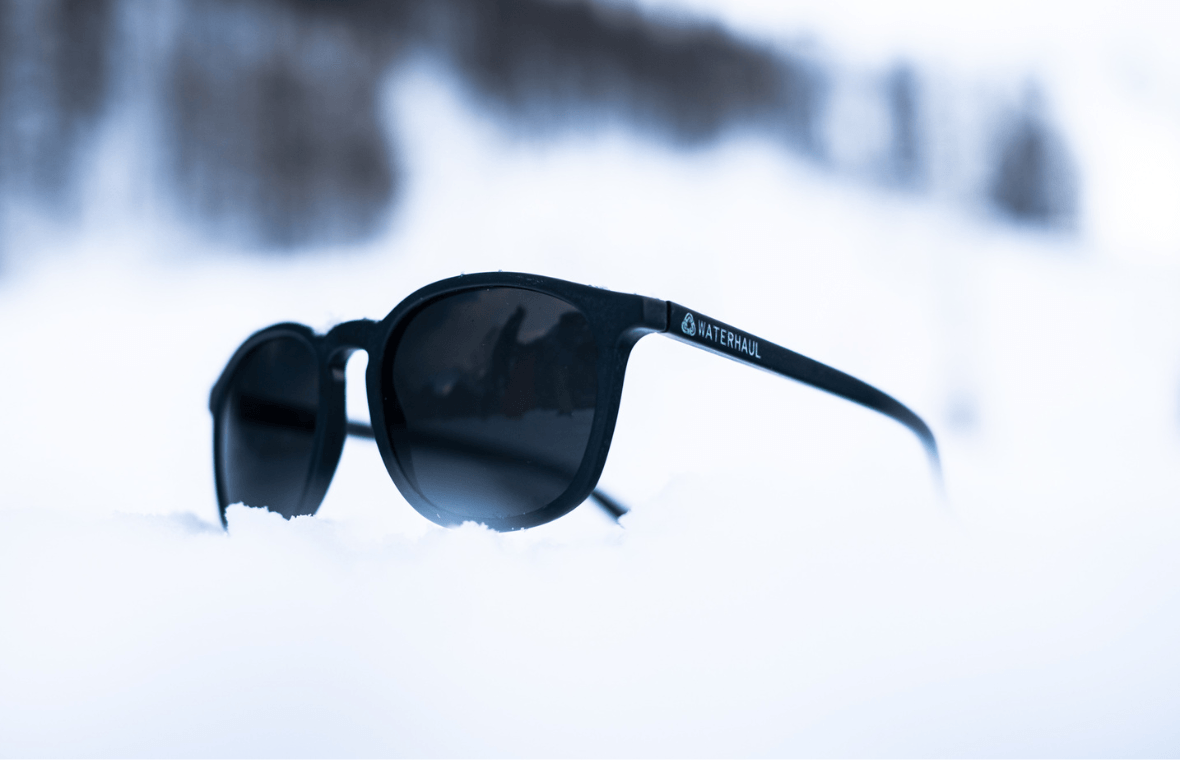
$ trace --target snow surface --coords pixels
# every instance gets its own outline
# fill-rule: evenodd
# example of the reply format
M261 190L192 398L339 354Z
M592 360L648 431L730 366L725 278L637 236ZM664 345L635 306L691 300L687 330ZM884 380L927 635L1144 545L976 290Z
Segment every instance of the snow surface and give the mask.
M135 116L116 117L100 143L83 219L73 227L11 212L0 304L4 424L0 444L0 755L34 755L1175 756L1180 746L1180 270L1180 245L1164 219L1147 239L1130 219L1089 215L1075 234L1045 234L970 217L959 208L846 183L759 141L740 137L685 154L609 129L532 145L476 118L446 77L425 64L389 83L390 122L406 149L407 192L384 236L362 248L273 256L231 250L199 237L132 176ZM332 488L318 516L288 521L262 510L231 507L228 534L217 523L206 393L239 341L266 324L294 319L324 330L341 319L382 316L416 287L456 273L499 269L534 272L675 300L848 371L896 395L929 420L944 450L947 498L940 497L918 443L902 426L858 407L653 335L634 350L604 488L634 508L619 529L587 505L553 524L516 534L433 527L401 500L370 441L348 441ZM1076 133L1083 156L1102 155L1126 114ZM349 366L352 416L364 418L363 355ZM1172 121L1134 121L1165 144Z

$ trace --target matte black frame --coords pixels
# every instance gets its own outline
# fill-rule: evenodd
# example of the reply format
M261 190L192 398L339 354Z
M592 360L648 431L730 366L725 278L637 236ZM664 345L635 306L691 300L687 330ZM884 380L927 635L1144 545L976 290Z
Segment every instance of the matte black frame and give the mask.
M618 516L624 511L595 489L607 458L617 418L627 363L635 343L646 334L658 332L763 370L792 378L865 406L898 420L919 436L938 474L938 449L932 432L916 414L888 395L844 373L670 302L529 274L499 272L465 275L440 281L413 292L380 321L362 320L341 323L322 336L305 326L293 323L277 324L255 333L237 349L210 393L210 408L214 418L214 469L222 523L227 506L220 449L222 408L228 399L229 383L242 360L260 343L279 337L295 338L310 348L318 359L320 378L320 403L316 417L312 458L297 514L314 514L326 494L348 434L373 435L387 470L402 495L420 514L441 525L454 525L470 519L427 501L411 484L400 466L386 424L402 415L391 389L382 387L398 341L415 313L441 298L466 291L505 287L528 290L559 298L578 308L586 318L597 346L597 397L587 449L570 486L548 506L520 516L482 519L487 526L500 531L529 528L563 516L593 495ZM372 429L347 421L345 409L345 364L355 350L365 350L370 358L365 376Z

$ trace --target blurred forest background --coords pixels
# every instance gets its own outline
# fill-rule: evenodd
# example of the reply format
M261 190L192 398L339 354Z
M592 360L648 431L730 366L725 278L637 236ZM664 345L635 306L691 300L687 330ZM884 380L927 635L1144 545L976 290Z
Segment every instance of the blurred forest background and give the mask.
M824 168L906 192L940 195L1017 222L1052 229L1071 229L1078 213L1078 162L1031 78L991 84L950 80L905 59L873 67L842 62L810 40L768 42L742 35L700 16L591 0L182 0L166 4L112 0L1 0L0 5L0 192L6 212L22 206L69 221L79 205L79 184L103 121L130 112L140 125L136 182L189 224L213 236L274 251L363 240L378 234L397 207L403 183L399 144L382 119L382 86L408 59L430 58L448 69L475 103L512 133L533 141L610 124L691 151L730 133L756 133Z

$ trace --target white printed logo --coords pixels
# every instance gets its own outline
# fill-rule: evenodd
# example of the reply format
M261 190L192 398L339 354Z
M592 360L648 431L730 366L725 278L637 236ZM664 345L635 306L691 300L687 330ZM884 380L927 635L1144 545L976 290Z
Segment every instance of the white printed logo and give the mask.
M708 322L704 318L697 320L690 313L685 316L680 328L686 335L699 337L703 342L715 344L730 351L742 353L757 359L762 359L757 340L719 325Z

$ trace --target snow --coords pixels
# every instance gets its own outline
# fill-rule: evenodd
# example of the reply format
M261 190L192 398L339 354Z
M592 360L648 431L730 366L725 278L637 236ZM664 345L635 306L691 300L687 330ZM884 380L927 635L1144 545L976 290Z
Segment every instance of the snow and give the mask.
M389 83L389 120L406 150L407 191L385 234L363 247L266 256L209 241L126 187L120 157L134 148L114 127L101 141L87 214L74 226L11 214L0 306L5 412L0 447L0 755L456 755L1167 756L1180 749L1180 476L1180 245L1166 218L1144 234L1134 224L1143 209L1090 213L1074 233L1042 233L972 216L960 207L847 182L756 139L736 135L713 147L683 153L610 128L533 145L477 117L447 77L423 63ZM213 494L208 390L237 344L260 326L293 319L323 330L344 319L382 316L414 289L447 275L497 269L534 272L673 300L857 375L895 395L928 419L944 450L946 497L941 496L916 439L898 424L835 398L653 335L635 348L603 488L634 509L617 528L587 505L553 524L509 536L471 525L448 531L424 521L395 491L371 442L350 440L320 514L288 521L265 511L233 506L223 533ZM1134 109L1073 133L1087 167L1115 167L1106 137L1134 128L1176 151L1168 107ZM363 355L349 365L350 410L363 419Z

